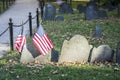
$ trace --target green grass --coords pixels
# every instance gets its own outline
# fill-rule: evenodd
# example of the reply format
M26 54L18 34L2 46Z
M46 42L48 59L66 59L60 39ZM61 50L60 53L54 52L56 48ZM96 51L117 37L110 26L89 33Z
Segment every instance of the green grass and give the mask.
M14 51L12 51L14 52L8 51L8 53L4 58L0 60L0 80L120 80L120 66L116 66L118 65L108 63L107 65L105 64L93 64L95 65L83 64L66 65L58 64L54 65L50 64L37 64L33 63L27 64L22 64L19 62L20 56L21 55ZM62 46L63 42L65 39L69 39L68 40L75 35L78 34L82 35L86 37L89 43L97 47L100 45L104 44L108 44L112 49L116 50L117 42L119 42L120 40L120 19L115 18L111 17L108 19L103 19L93 20L87 21L89 20L84 20L84 14L79 14L75 13L77 14L65 15L67 14L62 15L65 17L65 21L61 22L50 21L40 23L42 24L42 25L45 29L46 33L47 33L54 44L56 51L57 49L60 53ZM92 38L95 28L95 26L101 26L103 30L103 37L99 39ZM76 18L79 20L74 20L72 19Z

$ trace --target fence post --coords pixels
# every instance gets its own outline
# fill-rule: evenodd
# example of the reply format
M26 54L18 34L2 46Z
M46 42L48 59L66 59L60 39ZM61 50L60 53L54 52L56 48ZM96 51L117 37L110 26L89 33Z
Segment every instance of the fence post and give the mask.
M2 12L1 7L0 5L0 14Z
M3 4L3 11L5 8L5 2L6 1L2 0Z
M37 29L39 26L39 12L37 7L36 16L37 16L36 20L37 24Z
M45 3L45 1L43 0L39 0L39 3L41 11L41 20L43 17L43 10Z
M13 25L11 17L9 20L9 24L10 36L10 49L13 50L14 50L13 43Z
M6 1L6 8L8 8L8 0L4 0Z
M29 14L29 27L30 33L30 37L32 37L32 16L30 11Z

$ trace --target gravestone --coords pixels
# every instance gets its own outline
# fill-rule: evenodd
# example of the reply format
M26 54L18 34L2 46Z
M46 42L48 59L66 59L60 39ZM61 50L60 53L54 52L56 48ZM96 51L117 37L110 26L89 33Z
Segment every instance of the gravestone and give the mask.
M58 12L60 14L73 14L74 13L72 8L71 5L65 2L61 4Z
M30 63L36 61L37 61L43 64L49 63L51 58L51 52L49 51L47 55L44 56L40 54L36 48L35 48L33 44L27 44L26 46L25 44L21 55L20 62L23 63Z
M93 48L91 59L91 62L95 62L108 61L113 61L113 56L112 49L107 45L101 45L97 48Z
M34 62L34 58L31 53L27 48L27 47L26 43L23 48L23 50L21 54L20 62L23 63L29 63Z
M107 11L102 10L98 10L97 13L99 18L108 18L108 16L106 12Z
M98 19L98 16L96 11L94 5L87 5L86 9L86 13L85 16L86 20Z
M54 21L56 14L56 9L54 5L53 7L53 5L49 3L50 4L46 4L48 5L44 6L43 12L43 16L42 20L45 21Z
M97 38L101 38L102 36L102 28L100 26L96 26L93 36L93 37Z
M62 16L57 16L55 19L55 21L64 21L64 17Z
M120 42L118 42L116 52L116 63L120 64Z
M98 9L98 7L95 1L91 1L87 3L87 6L94 6L94 10L97 11Z
M107 11L112 11L116 9L117 8L110 3L105 3L107 4L103 4L102 7L103 8L109 10Z
M81 4L78 4L77 9L79 12L80 13L85 13L86 7Z
M87 40L84 36L78 35L76 35L72 37L69 41L67 40L64 41L63 44L61 51L61 53L59 59L59 63L66 62L87 62L88 61L89 53L91 48L91 44L90 46Z

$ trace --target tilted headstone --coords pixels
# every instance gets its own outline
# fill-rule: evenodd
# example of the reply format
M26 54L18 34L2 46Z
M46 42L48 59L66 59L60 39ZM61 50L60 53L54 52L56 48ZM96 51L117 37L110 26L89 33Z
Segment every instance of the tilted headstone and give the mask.
M79 12L80 13L85 13L86 9L86 7L81 4L78 4L77 9Z
M97 13L99 18L108 18L108 16L106 12L107 11L102 10L98 10Z
M84 36L78 35L76 35L72 37L69 41L67 40L64 41L63 44L61 51L61 53L59 59L59 63L66 62L87 62L88 61L89 53L91 48L91 44L90 46L87 40Z
M55 19L55 21L64 21L64 17L62 16L57 16Z
M97 38L101 38L102 36L102 28L100 26L96 26L93 36L93 37Z
M94 5L88 5L86 8L86 12L85 16L86 20L98 19L98 16L96 11Z
M54 5L53 7L53 5L49 3L49 5L48 3L45 7L44 5L43 14L43 19L41 20L46 21L54 21L56 14L56 9Z
M116 63L120 64L120 41L117 45L116 54Z
M93 48L91 59L91 62L95 62L108 61L113 61L113 56L112 49L107 45L101 45L97 48Z
M58 12L60 13L58 14L73 14L74 13L72 8L71 5L65 2L61 4Z

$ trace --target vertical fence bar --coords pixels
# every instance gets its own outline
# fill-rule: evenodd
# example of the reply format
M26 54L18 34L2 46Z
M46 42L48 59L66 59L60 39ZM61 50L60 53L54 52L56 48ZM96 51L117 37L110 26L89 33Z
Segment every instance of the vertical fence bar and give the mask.
M13 50L14 50L13 43L13 25L11 17L9 20L9 24L10 36L10 49Z
M37 29L39 26L39 12L37 7L36 15L37 19L36 17Z
M45 1L43 0L39 0L39 3L41 11L41 20L43 17L43 10L45 3Z
M2 0L3 4L3 11L5 8L5 2L6 1Z
M8 0L4 0L6 1L6 8L8 8Z
M30 33L30 37L32 37L32 16L30 11L29 14L29 27Z
M2 12L1 5L0 7L0 14Z

